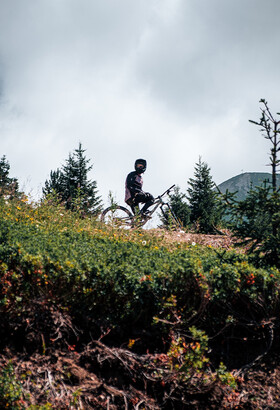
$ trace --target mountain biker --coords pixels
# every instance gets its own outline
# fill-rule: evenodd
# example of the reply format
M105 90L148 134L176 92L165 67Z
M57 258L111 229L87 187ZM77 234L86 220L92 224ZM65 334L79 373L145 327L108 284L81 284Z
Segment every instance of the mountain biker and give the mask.
M147 216L149 212L148 209L154 202L154 197L149 193L142 191L143 181L142 175L146 170L147 164L146 160L142 159L136 159L134 167L135 171L130 172L127 176L125 184L125 201L131 208L134 214L137 208L139 211L139 204L144 202L144 205L140 212L142 215Z

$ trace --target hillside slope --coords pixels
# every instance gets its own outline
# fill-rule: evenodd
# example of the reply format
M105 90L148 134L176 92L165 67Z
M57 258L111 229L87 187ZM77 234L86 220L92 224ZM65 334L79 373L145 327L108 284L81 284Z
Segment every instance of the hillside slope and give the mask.
M240 253L233 249L234 239L229 236L193 235L183 232L124 230L102 224L95 219L70 212L50 202L33 205L20 201L0 201L0 408L39 410L62 409L139 409L179 409L244 408L249 409L280 408L279 323L280 301L280 271L275 268L262 268L252 265L244 249Z
M250 172L246 172L231 178L218 185L218 189L219 188L223 194L227 190L230 192L236 192L236 199L240 201L245 199L249 190L253 187L262 186L265 184L271 183L272 178L270 173ZM277 175L277 183L280 187L280 175Z

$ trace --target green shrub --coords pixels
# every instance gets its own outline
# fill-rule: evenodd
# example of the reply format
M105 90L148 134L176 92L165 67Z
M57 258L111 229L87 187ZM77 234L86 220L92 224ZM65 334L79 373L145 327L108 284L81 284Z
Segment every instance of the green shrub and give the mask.
M23 399L23 392L20 384L15 376L13 366L10 361L2 370L0 374L0 404L1 408L7 408L15 410L21 409L25 408L25 403Z

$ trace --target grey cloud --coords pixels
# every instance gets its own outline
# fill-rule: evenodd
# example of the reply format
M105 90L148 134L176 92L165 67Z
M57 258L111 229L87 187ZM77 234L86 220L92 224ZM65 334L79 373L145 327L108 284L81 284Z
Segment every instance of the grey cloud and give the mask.
M156 98L165 102L168 107L184 115L200 115L201 111L210 114L221 112L227 107L237 103L244 91L244 87L249 90L253 87L261 88L269 80L267 73L273 74L273 80L276 84L280 80L277 62L279 58L274 51L278 48L279 29L278 18L280 10L280 3L276 0L266 2L255 0L240 1L205 0L197 1L193 0L188 2L180 1L176 15L173 21L166 25L160 21L150 29L150 39L140 50L135 65L135 69L140 79L149 86L151 94Z
M2 61L0 79L3 84L3 94L4 102L14 110L27 114L29 110L47 109L46 113L64 97L68 99L72 97L89 98L85 94L85 88L93 95L100 92L100 84L111 81L119 77L131 53L138 42L144 25L150 13L149 2L146 0L136 3L126 0L117 2L112 0L101 0L97 1L85 0L78 1L74 0L28 0L24 2L20 0L14 0L9 2L1 1L0 6L1 10L0 19L1 34L0 39L0 61Z
M16 52L15 58L26 59L33 55L40 55L53 52L65 54L77 52L81 55L85 54L89 58L122 58L137 39L143 23L147 17L147 0L137 4L127 0L116 2L112 0L98 1L83 0L79 1L73 0L40 0L28 0L24 2L17 0L6 2L2 0L0 20L2 36L0 41L1 51L7 57Z
M124 174L129 171L136 157L143 156L149 160L149 168L146 177L147 189L157 193L176 182L183 187L200 155L212 167L216 182L232 176L248 165L260 164L266 150L258 144L258 153L247 158L255 138L261 141L258 131L248 124L248 118L255 119L258 115L258 99L264 97L268 99L272 108L278 110L279 59L278 52L279 25L277 21L280 5L278 0L184 0L0 0L0 85L2 83L2 101L0 95L0 110L1 146L17 176L24 180L32 176L33 186L44 182L49 172L62 164L69 152L76 148L80 139L94 163L94 176L103 194L112 188L122 199Z

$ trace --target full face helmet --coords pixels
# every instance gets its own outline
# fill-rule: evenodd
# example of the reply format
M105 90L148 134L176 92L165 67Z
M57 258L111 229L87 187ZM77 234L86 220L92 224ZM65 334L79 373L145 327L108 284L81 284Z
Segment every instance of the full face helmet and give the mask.
M142 159L137 159L135 162L135 171L139 174L144 173L146 170L147 164L146 160Z

